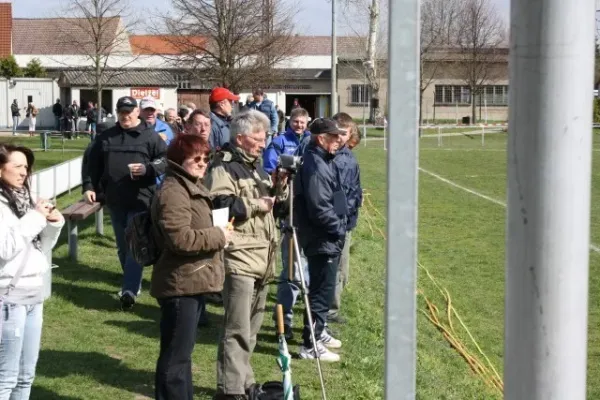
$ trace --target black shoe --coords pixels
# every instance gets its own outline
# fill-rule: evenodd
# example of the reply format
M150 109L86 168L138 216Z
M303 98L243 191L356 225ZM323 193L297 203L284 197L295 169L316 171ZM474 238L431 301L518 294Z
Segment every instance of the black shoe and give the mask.
M328 315L327 321L333 323L342 324L342 325L347 323L347 319L338 314L335 315L329 316Z
M292 328L290 325L284 325L284 334L286 341L292 341L294 338L294 336Z
M131 310L136 301L134 296L132 295L127 291L120 297L121 308L123 311L127 311Z

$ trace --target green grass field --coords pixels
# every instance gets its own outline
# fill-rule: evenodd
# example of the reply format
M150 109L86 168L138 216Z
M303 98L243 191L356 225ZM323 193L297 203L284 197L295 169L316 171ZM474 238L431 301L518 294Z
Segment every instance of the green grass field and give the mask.
M35 159L34 170L39 171L54 165L82 155L84 151L90 142L88 138L83 138L72 140L66 140L63 142L60 138L54 137L50 139L50 148L44 152L41 147L41 140L39 136L31 138L27 136L20 136L14 137L8 136L4 136L0 138L0 143L9 143L27 146L33 150L35 154ZM64 152L63 150L64 143Z
M131 313L119 312L116 294L121 278L109 222L105 220L106 237L96 237L92 218L80 230L80 259L77 265L67 260L66 231L54 253L54 260L60 267L54 270L53 296L46 304L43 344L32 399L148 399L153 397L153 373L158 352L159 329L158 324L159 312L156 302L145 293ZM505 207L452 186L426 173L420 173L419 260L450 295L452 304L495 369L502 377ZM382 140L371 140L357 149L364 188L369 192L354 239L350 278L343 300L343 312L350 322L346 326L332 326L343 341L342 363L324 366L329 399L383 399L385 242L383 238L386 188L385 153ZM444 298L425 272L419 270L417 398L422 399L501 399L501 394L475 373L426 316L426 297L437 306L441 322L447 321ZM485 195L504 201L506 172L505 135L486 135L484 147L479 137L445 137L440 147L437 138L421 138L420 167ZM195 391L198 399L210 399L214 392L216 344L221 316L221 308L209 306L211 327L199 331L194 357ZM600 322L600 254L591 253L590 291L588 399L600 398L600 330L596 329ZM277 351L270 313L276 290L272 287L269 307L253 360L256 378L260 381L280 379L280 374L275 361ZM302 386L302 398L320 399L316 364L295 359L292 364L294 382ZM592 241L600 244L600 161L594 160ZM477 351L458 321L454 318L457 338L476 356ZM76 200L77 194L58 199L61 208ZM301 314L298 306L295 335L300 336ZM294 340L289 349L296 354L299 343ZM144 288L148 287L150 269L145 272ZM596 140L595 147L600 151L600 141Z

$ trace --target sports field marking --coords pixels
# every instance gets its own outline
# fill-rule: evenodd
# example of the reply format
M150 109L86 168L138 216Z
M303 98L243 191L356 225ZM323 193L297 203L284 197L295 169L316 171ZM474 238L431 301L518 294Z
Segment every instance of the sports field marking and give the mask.
M488 196L484 194L456 183L441 176L432 172L419 167L420 171L441 181L447 184L479 197L494 203L501 206L506 207L506 203L494 198ZM595 252L600 253L600 248L595 244L590 242L590 249Z

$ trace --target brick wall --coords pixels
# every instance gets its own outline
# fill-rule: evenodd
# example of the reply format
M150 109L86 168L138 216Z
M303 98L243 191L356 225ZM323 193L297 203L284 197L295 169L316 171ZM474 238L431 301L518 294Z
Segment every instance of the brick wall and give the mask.
M12 3L0 3L0 57L4 57L8 56L12 54Z

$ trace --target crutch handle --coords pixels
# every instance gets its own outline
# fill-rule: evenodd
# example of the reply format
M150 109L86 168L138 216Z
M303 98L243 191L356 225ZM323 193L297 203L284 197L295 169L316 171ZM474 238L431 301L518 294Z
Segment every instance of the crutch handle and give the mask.
M284 333L284 325L283 312L283 308L281 304L277 304L276 308L277 324L277 330L279 335L283 335Z

